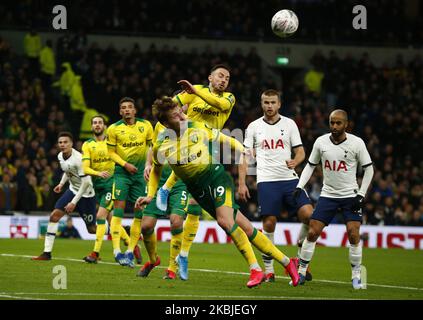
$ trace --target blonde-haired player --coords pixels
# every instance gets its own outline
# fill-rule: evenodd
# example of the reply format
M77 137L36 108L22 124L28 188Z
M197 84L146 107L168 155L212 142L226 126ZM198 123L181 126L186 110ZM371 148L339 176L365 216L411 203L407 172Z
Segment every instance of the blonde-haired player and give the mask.
M203 122L212 128L221 130L228 119L235 104L235 98L232 93L225 91L229 85L230 77L230 69L221 63L212 67L208 78L209 82L209 86L199 85L192 85L188 80L182 80L177 83L185 90L173 97L173 101L177 102L181 106L187 106L186 113L190 120ZM183 230L183 234L172 236L171 242L174 244L175 251L177 255L176 261L179 265L179 275L182 280L188 280L188 254L197 232L202 209L194 199L190 197L187 209L187 214ZM160 188L157 194L157 207L165 211L167 208L167 201L170 191L177 181L179 179L172 173L163 187ZM175 272L177 267L176 263L170 263L168 270Z
M291 277L294 287L298 282L299 278L294 262L277 249L266 236L252 226L251 222L240 212L234 198L235 189L232 178L224 169L222 164L213 160L213 154L211 145L229 144L233 150L239 154L244 152L243 146L238 141L223 134L218 129L212 129L202 122L190 121L179 106L168 97L164 97L155 101L153 105L153 114L168 130L155 142L153 150L153 167L150 174L147 197L141 197L137 200L136 207L140 208L143 204L151 203L158 187L162 167L165 162L169 163L175 174L185 183L188 190L201 206L216 219L220 227L225 230L232 239L237 248L249 265L250 277L247 286L251 288L260 284L264 279L264 275L258 263L251 245L252 243L260 252L265 252L285 267ZM153 257L152 262L140 270L140 274L148 274L157 264L157 259Z

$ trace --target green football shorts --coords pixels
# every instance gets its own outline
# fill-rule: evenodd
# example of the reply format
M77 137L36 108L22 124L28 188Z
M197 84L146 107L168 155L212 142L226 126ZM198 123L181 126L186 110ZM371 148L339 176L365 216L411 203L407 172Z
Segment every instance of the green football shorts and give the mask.
M111 177L107 179L97 178L93 179L93 184L95 192L96 199L99 204L99 206L104 208L108 210L110 212L113 208L112 194L113 184L113 177Z
M188 190L201 207L216 219L216 207L225 206L233 208L235 213L239 208L239 207L234 198L235 192L235 188L234 183L231 177L227 172L223 171L214 175L205 183L201 185L195 184L186 185Z
M118 200L124 201L126 200L135 203L138 197L145 197L147 194L147 185L144 179L143 170L139 170L138 172L133 175L127 172L119 172L114 174L114 180L112 192L112 200Z
M186 213L186 210L188 202L188 194L187 189L185 184L180 180L174 186L171 190L169 196L168 201L167 212L158 209L156 205L156 195L153 199L150 204L147 205L143 212L143 215L158 218L164 217L171 214L176 214L184 217Z

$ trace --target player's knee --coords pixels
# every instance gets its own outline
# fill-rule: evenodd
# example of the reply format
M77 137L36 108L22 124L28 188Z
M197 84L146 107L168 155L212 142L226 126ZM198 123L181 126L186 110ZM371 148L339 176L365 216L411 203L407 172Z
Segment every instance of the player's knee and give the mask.
M148 224L149 225L143 225L141 229L141 233L145 236L147 236L151 234L153 231L154 233L154 226L152 226Z
M217 218L217 222L220 227L225 230L228 231L232 228L233 222L233 220L231 224L231 221L225 217L223 216L218 216Z
M270 216L272 217L267 217L263 219L263 227L264 231L271 233L275 231L276 223L276 217Z
M174 217L171 217L170 220L171 230L180 229L183 227L183 219Z
M358 244L360 240L359 231L358 229L349 229L348 232L348 237L350 244Z
M311 227L310 228L307 236L307 240L311 242L313 242L317 241L317 240L320 235L320 231L315 229Z
M59 222L60 218L61 219L63 215L59 210L54 210L50 216L49 221L49 222L53 222L54 223Z

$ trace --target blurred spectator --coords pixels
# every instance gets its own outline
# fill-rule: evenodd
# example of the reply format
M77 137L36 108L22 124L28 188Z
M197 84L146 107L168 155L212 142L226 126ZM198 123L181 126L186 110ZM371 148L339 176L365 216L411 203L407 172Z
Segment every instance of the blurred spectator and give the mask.
M56 71L56 62L55 55L52 48L52 41L47 39L46 44L42 50L41 49L39 60L40 60L41 70L41 78L43 82L43 88L47 88L51 86L52 80L55 75Z
M32 75L38 75L39 67L39 60L41 48L41 38L39 34L34 30L32 29L25 35L24 40L24 50L25 54L29 61L29 70Z
M9 173L4 172L2 175L2 179L0 183L0 213L3 213L12 211L15 209L17 198L17 187L16 183L12 182Z
M81 237L78 230L77 229L73 224L73 221L71 217L68 217L66 224L66 225L60 232L60 238L73 239L80 239Z

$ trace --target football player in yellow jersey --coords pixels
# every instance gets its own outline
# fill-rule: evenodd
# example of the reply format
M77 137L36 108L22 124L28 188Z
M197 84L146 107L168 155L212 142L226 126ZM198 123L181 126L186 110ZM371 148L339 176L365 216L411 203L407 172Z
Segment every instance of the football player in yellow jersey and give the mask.
M169 260L169 266L165 273L164 279L176 279L176 272L177 266L175 260L180 251L183 237L183 226L188 200L188 194L186 186L180 179L170 192L167 210L163 211L157 208L155 199L143 210L142 227L142 232L144 239L149 238L150 240L144 243L150 259L136 275L143 277L147 277L150 271L156 266L160 264L160 259L157 253L157 242L155 237L154 230L158 218L169 216L171 236ZM159 122L157 122L154 130L153 141L161 141L166 133L166 128ZM170 175L172 170L169 164L165 163L162 168L159 186L162 186ZM149 152L146 167L152 165L152 152ZM149 180L150 171L145 170L145 180Z
M135 101L131 98L125 97L120 100L119 105L119 111L123 119L111 125L107 130L106 140L108 147L109 156L116 164L115 169L112 196L114 204L113 216L111 222L111 228L113 247L115 259L118 263L125 266L134 267L134 257L133 253L134 249L137 244L141 234L141 228L142 210L134 209L134 219L130 231L130 242L127 250L125 254L121 253L120 248L120 230L126 202L128 200L135 203L137 198L146 194L146 184L143 176L147 153L151 146L153 134L153 127L149 121L135 117L137 111L135 105Z
M186 105L188 106L186 113L189 119L203 122L212 128L221 130L229 117L236 101L233 94L225 91L229 84L230 76L230 72L227 66L220 64L213 67L208 78L209 82L209 86L197 85L193 85L185 79L178 82L185 91L177 95L172 99L181 106ZM177 262L179 265L179 275L181 279L188 280L188 254L197 232L202 209L194 199L190 196L186 219L184 226L183 239L181 246L181 250L177 258ZM175 175L171 174L164 186L159 189L157 197L157 204L160 209L166 210L167 199L170 191L178 179ZM172 269L172 265L169 265L169 269Z
M110 159L104 133L106 127L104 117L100 115L96 115L91 120L91 127L94 137L86 141L82 146L82 164L85 175L91 175L96 196L99 207L96 218L97 227L96 232L96 238L93 252L86 256L83 260L89 263L97 263L99 256L104 236L106 232L106 220L107 218L110 226L110 212L113 207L112 195L113 177L115 167L115 163ZM121 226L121 237L128 246L129 243L129 236L124 228ZM141 254L139 246L135 246L134 253L139 263L141 263Z
M267 254L284 266L291 277L293 286L297 286L299 277L293 260L284 255L280 250L276 248L268 238L255 228L247 218L238 210L239 206L234 201L235 186L232 179L219 162L213 161L213 152L210 147L212 144L229 143L236 152L243 153L244 149L240 142L221 133L216 129L211 129L205 123L189 121L178 105L168 97L164 97L155 101L153 105L153 114L167 129L165 134L161 135L154 145L153 152L153 166L150 173L147 197L140 197L136 203L137 209L151 202L157 190L163 164L167 161L175 174L186 184L188 190L200 205L212 215L232 239L235 245L250 266L250 276L247 286L251 288L260 284L264 279L264 274L258 263L251 245L252 244L260 251ZM157 261L150 261L149 272L156 265Z

